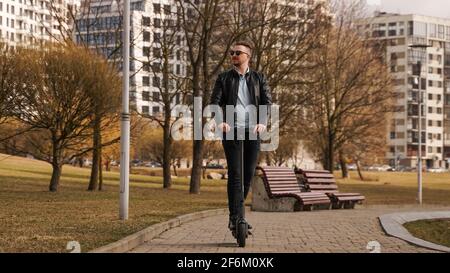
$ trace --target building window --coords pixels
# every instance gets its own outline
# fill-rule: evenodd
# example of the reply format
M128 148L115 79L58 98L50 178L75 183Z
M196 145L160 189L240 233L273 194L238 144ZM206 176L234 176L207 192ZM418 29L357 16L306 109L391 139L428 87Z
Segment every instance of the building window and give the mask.
M149 86L150 84L150 77L146 76L145 76L142 78L143 86Z
M160 36L161 38L160 33L154 33L154 42L156 43L160 43Z
M164 14L166 15L170 15L171 13L171 6L169 5L164 5Z
M142 100L145 101L149 101L150 99L150 93L147 91L143 91L142 94Z
M161 27L161 20L158 18L154 18L153 23L154 21L154 27L159 28Z
M150 57L150 47L148 47L144 46L143 49L143 56L146 57Z
M151 25L151 21L150 17L143 17L142 21L142 25L146 27L152 26Z
M161 49L159 48L154 47L153 50L153 56L156 58L161 58Z
M152 109L152 111L155 115L155 113L159 113L160 111L160 107L158 106L154 106Z
M155 102L159 102L160 100L160 93L158 92L153 92L153 101Z
M156 76L154 77L153 78L153 87L158 87L159 89L160 85L160 78Z
M151 38L150 37L150 32L144 31L143 34L143 41L146 42L150 42Z
M156 3L154 3L153 6L154 13L160 14L161 12L161 5Z
M145 114L149 114L149 106L142 106L142 113Z

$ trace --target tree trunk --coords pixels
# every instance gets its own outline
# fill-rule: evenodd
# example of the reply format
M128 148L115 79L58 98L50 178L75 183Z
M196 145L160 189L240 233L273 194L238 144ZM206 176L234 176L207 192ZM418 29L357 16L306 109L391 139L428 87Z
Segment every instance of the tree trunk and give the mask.
M163 128L164 139L163 156L163 188L168 189L170 188L172 183L171 178L171 157L172 143L172 139L170 135L170 107L168 112L165 113L165 122Z
M343 153L340 149L339 152L339 163L341 167L342 177L343 178L349 178L349 174Z
M62 171L62 165L58 164L54 165L53 163L52 165L52 175L49 188L49 191L53 192L57 192L58 190L58 189L60 178Z
M57 192L59 184L62 171L62 166L61 159L62 151L59 147L57 143L54 141L52 149L52 174L49 187L49 191L52 192Z
M202 140L194 140L193 151L193 158L191 175L190 186L190 193L192 194L196 194L200 193L200 185L202 173L203 149L203 144L204 144Z
M361 171L360 164L359 160L356 160L357 171L359 176L362 181L364 181L364 178Z
M99 149L100 143L100 136L99 138L100 132L100 120L98 116L96 115L94 119L94 123L93 142L93 152L92 165L90 179L88 189L90 191L94 191L98 188L99 162L100 151Z
M105 163L105 167L106 171L109 171L107 172L111 171L111 165L110 164L111 160L108 158L107 158Z
M102 154L102 137L100 132L99 137L99 159L98 157L99 163L99 177L98 190L101 191L103 190L103 168L102 163L103 165Z
M173 169L175 177L176 176L178 176L177 171L177 165L175 164L173 164Z
M329 172L333 173L334 169L334 139L331 133L329 131L328 136L327 146L325 150L324 161L324 169L329 171Z

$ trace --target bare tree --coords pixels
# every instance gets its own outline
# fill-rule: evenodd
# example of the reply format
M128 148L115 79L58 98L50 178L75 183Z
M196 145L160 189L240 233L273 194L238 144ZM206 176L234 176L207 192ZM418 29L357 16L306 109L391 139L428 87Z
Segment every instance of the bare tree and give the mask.
M16 98L14 91L18 82L16 78L14 64L14 60L17 54L18 53L10 48L4 43L0 42L0 124L4 123L12 114L13 109L11 105ZM5 140L9 137L6 133L0 135L0 141Z
M209 98L212 87L213 79L227 66L228 50L234 42L246 36L253 30L260 26L256 19L249 16L248 9L249 4L248 1L236 0L205 0L203 1L177 0L177 4L179 11L179 18L184 35L188 67L188 76L190 80L189 86L192 90L192 96L196 97ZM190 185L190 193L196 194L200 192L200 183L202 175L201 171L204 157L204 140L193 140L193 161ZM202 128L205 123L207 118L203 118L194 121ZM202 110L206 105L208 100L202 99ZM256 1L251 3L256 5L260 2ZM271 22L266 20L263 24L268 24Z
M173 158L174 141L171 135L171 130L172 126L180 117L172 117L172 111L176 105L176 103L181 101L186 95L186 78L182 73L180 64L175 67L175 61L182 61L184 58L184 52L182 44L182 34L179 20L177 20L177 10L169 5L165 5L158 11L153 11L157 14L152 20L142 24L143 28L138 36L134 35L136 39L140 39L145 33L144 27L151 26L154 31L151 47L147 46L141 47L135 45L135 49L141 51L143 58L135 57L134 60L142 63L140 69L135 74L141 71L148 72L148 77L152 76L153 88L158 91L153 93L151 97L149 92L144 97L144 92L142 95L143 100L151 102L161 107L163 111L150 115L141 111L140 114L159 125L163 129L163 134L161 135L163 156L161 162L163 169L163 188L171 188L171 165L176 158Z
M17 57L15 66L19 75L22 84L17 89L19 100L15 106L14 117L24 124L35 129L26 138L35 149L34 156L51 164L53 171L49 187L49 191L57 191L60 179L64 159L68 160L75 156L68 156L67 151L78 149L92 134L92 121L91 116L95 106L89 92L94 89L98 81L98 77L96 67L105 65L98 56L78 47L68 47L52 46L39 50L33 49L25 50Z
M386 125L386 114L393 111L392 101L394 97L393 89L391 85L392 80L388 72L387 65L383 62L384 48L376 48L368 41L362 40L353 29L353 22L347 19L355 17L351 14L347 14L354 9L348 8L337 13L335 26L328 29L323 36L324 45L314 55L314 62L317 66L311 76L313 83L307 100L306 109L301 125L310 148L321 160L325 169L334 171L335 152L340 150L345 145L356 139L360 139L368 135L371 129L381 123Z

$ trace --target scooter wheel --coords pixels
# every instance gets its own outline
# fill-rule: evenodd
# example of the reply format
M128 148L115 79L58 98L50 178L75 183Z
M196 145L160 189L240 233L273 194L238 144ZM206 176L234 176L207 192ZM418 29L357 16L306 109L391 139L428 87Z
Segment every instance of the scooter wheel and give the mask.
M246 243L246 239L248 235L248 228L247 223L239 223L237 229L237 240L239 247L245 247Z

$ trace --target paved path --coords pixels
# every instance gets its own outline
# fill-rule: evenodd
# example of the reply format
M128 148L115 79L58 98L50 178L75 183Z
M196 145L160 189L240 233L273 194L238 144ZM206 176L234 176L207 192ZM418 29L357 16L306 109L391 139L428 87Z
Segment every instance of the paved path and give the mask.
M366 245L371 241L378 241L381 247L381 252L436 252L431 250L415 246L394 237L387 236L381 228L378 217L387 213L407 211L419 211L450 210L450 207L425 206L421 207L415 206L377 206L363 207L352 210L326 210L307 212L281 213L257 212L248 211L246 217L254 228L253 236L249 236L246 248L236 247L236 242L227 228L228 216L224 215L210 217L187 223L167 231L155 238L135 248L130 252L308 252L369 252Z

